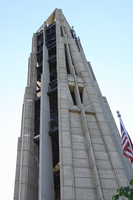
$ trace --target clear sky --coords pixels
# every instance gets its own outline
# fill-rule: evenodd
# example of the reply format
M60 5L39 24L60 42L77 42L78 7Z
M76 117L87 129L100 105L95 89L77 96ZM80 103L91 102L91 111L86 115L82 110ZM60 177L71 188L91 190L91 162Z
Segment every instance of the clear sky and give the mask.
M27 82L28 59L31 49L32 36L53 11L56 8L61 8L70 26L74 26L76 33L80 38L87 60L90 61L101 90L103 95L106 96L119 129L119 121L116 115L116 110L120 110L125 126L133 141L132 110L133 112L133 1L131 0L81 0L66 0L52 0L48 1L44 0L37 1L33 0L16 0L8 1L0 0L0 64L1 71L0 75L1 87L0 110L0 118L1 124L0 128L1 136L0 150L1 154L0 159L1 164L0 165L1 176L0 181L1 191L0 193L1 199L8 200L13 199L15 172L17 147L17 139L20 134L21 114L24 90Z

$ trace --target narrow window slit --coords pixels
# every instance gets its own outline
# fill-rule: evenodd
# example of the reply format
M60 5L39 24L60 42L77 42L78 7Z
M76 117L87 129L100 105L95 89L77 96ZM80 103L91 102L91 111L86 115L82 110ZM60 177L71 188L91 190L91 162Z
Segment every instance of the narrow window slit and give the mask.
M71 45L67 45L69 46L69 50L71 58L72 65L74 66L74 65L71 53L70 46Z
M83 97L81 92L80 95L81 103L83 103Z
M74 92L71 92L71 94L73 101L74 105L77 105L76 101L75 94Z
M63 36L63 34L62 27L60 27L61 35L62 38Z
M79 87L79 93L81 102L83 105L83 88L81 87Z
M64 45L65 49L65 56L66 64L67 74L70 74L69 66L67 54L66 49L66 45Z

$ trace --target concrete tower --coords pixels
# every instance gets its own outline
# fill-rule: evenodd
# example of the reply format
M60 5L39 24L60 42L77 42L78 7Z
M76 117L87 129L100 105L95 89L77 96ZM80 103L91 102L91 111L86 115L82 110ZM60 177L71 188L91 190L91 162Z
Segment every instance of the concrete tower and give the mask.
M70 27L63 14L61 9L56 9L33 36L32 43L32 51L29 58L27 86L25 90L22 117L21 135L18 139L18 147L15 184L14 200L98 200L110 200L118 187L127 185L132 176L130 165L128 160L126 160L122 153L121 143L119 134L108 104L106 98L102 96L96 79L90 64L86 59L79 39L76 35L74 29Z

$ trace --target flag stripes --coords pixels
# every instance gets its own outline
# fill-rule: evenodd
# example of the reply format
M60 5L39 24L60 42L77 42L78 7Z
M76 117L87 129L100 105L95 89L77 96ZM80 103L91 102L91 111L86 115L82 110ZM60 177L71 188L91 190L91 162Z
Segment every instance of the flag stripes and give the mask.
M121 135L122 140L123 154L130 159L132 167L133 169L133 145L129 135L128 134L125 128L120 115L118 116L120 120Z

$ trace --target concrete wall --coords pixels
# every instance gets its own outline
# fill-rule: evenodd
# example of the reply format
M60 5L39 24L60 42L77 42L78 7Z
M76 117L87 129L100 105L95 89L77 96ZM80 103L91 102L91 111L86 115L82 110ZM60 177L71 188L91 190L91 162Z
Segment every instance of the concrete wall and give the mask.
M56 30L57 34L56 38L57 42L57 59L58 81L58 98L59 120L59 131L60 153L60 165L61 187L61 200L67 200L74 199L78 200L99 199L111 199L115 193L117 188L122 185L125 186L128 184L128 171L126 174L121 160L118 149L117 150L111 130L97 91L94 84L95 76L90 70L84 55L83 50L79 51L75 41L72 37L67 23L63 15L61 10L56 10ZM64 44L66 47L70 72L69 76L66 71ZM70 91L74 91L77 105L74 105L70 96ZM60 27L62 27L63 32L63 36L61 36ZM83 100L81 100L80 95L81 90Z

